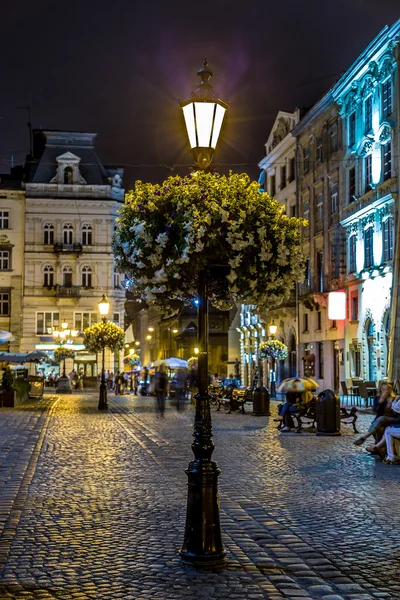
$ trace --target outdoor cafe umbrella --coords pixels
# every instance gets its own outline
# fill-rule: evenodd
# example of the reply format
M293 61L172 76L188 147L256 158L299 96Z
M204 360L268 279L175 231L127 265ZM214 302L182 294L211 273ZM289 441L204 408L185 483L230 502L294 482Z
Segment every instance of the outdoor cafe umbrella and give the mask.
M279 392L292 392L299 393L307 391L315 390L319 387L318 383L310 378L287 378L281 382L277 390Z
M49 361L50 359L48 355L43 352L36 350L27 354L26 358L26 362L39 363L43 361Z
M4 330L0 330L0 344L3 344L11 340L13 336L14 335L10 332Z

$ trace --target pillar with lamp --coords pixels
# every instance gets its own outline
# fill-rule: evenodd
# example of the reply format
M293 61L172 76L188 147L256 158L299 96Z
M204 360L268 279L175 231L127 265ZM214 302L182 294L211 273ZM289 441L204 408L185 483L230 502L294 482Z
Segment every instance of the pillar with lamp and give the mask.
M57 386L57 393L71 393L71 383L69 378L66 373L66 359L69 358L73 359L75 355L72 345L79 332L77 330L69 329L68 322L64 320L62 320L60 329L55 328L52 333L54 339L58 341L59 345L55 352L55 360L63 363L63 375L58 379Z
M272 357L271 360L270 383L270 388L271 398L276 398L276 361L275 357ZM271 340L275 340L276 333L278 328L275 322L273 318L268 328Z
M102 361L101 380L99 394L99 399L98 410L104 410L108 408L107 390L107 386L105 378L105 345L103 342L102 347ZM104 293L101 300L98 304L99 313L102 318L103 323L106 323L109 312L110 307L110 303Z
M196 566L216 566L225 564L225 552L222 541L219 511L218 486L218 478L220 471L215 461L211 460L213 449L210 401L208 390L208 301L206 275L204 271L199 273L198 282L198 296L196 304L198 308L198 347L194 350L198 358L198 391L196 398L193 451L195 457L186 471L188 478L188 497L186 523L183 543L180 554L183 561ZM198 168L202 170L209 169L218 141L228 105L217 98L209 81L213 74L205 60L202 67L196 74L200 77L200 84L187 101L181 103L190 146Z

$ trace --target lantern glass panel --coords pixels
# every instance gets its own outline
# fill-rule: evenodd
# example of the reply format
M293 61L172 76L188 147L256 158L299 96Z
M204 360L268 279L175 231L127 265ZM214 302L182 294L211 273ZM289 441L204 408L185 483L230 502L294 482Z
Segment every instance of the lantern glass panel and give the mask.
M197 146L196 135L196 129L194 115L194 103L190 103L183 107L183 111L185 122L186 127L189 139L190 147L193 148Z
M214 150L218 142L219 137L224 117L227 109L218 104L217 103L215 115L213 132L211 142L211 146Z
M209 148L210 146L213 123L214 115L215 103L205 102L195 102L195 108L196 122L198 146L202 148Z

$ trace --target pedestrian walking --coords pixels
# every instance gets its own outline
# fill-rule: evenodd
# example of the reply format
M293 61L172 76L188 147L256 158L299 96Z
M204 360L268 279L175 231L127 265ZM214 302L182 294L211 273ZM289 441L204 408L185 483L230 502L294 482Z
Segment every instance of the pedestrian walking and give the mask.
M122 379L119 371L118 371L115 376L115 395L120 395L121 391L121 379Z
M112 372L110 372L108 382L108 388L109 390L113 390L114 388L114 373Z
M178 412L184 409L185 403L185 399L187 383L187 375L183 369L179 369L175 377L175 385L176 405Z
M167 376L164 371L164 367L161 364L159 371L156 372L155 377L155 390L157 401L157 409L160 415L160 416L164 417L165 409L165 402L168 384L168 380Z
M137 373L134 376L134 394L136 395L138 394L139 382L139 377Z

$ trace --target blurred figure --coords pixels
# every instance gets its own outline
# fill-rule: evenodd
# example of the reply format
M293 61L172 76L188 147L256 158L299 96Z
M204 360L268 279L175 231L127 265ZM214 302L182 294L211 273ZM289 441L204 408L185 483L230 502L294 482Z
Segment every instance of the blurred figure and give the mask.
M139 382L139 377L137 373L135 373L134 376L133 380L134 394L136 395L138 394Z
M157 409L161 417L163 417L165 412L165 402L168 384L168 379L162 364L159 369L156 373L154 379L154 386L157 399Z
M121 376L119 371L117 371L115 378L115 395L120 395L121 393Z
M114 388L114 373L112 372L110 372L108 382L108 389L111 390Z
M184 409L185 403L186 390L187 382L187 375L183 369L179 369L175 377L175 388L176 402L177 410L180 411Z

